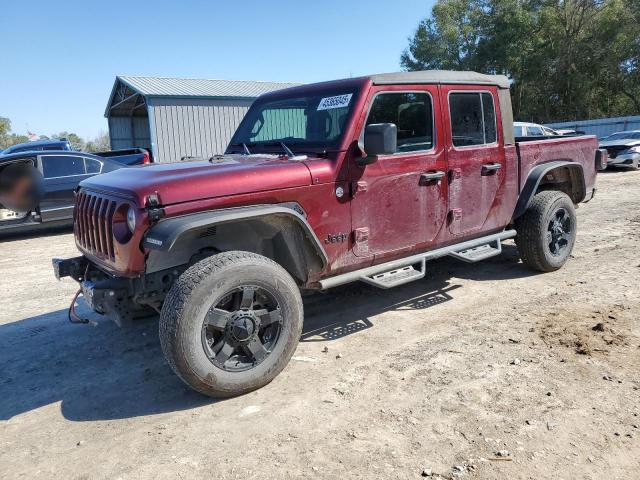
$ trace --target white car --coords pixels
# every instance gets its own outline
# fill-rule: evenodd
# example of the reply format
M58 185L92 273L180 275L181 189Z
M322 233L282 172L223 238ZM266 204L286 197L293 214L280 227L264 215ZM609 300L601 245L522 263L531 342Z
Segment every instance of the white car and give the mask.
M606 149L608 153L608 166L617 167L624 167L636 169L640 168L640 130L628 131L618 132L600 139L600 148Z
M539 124L524 122L514 122L514 133L516 137L539 136L555 136L559 134L556 131L548 127Z

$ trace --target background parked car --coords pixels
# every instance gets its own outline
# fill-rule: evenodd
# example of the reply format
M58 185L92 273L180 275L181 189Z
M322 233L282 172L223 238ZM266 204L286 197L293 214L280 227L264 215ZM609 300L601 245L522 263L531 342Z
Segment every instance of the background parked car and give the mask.
M103 173L125 167L124 163L118 161L118 156L107 157L81 152L61 150L52 151L21 152L0 156L0 178L3 174L3 170L9 166L21 163L33 165L37 171L41 180L42 188L41 196L36 206L28 211L16 211L2 204L2 199L0 196L0 232L33 230L43 226L51 226L71 224L75 199L74 192L79 183L85 179Z
M127 166L150 164L152 161L151 156L148 150L140 148L134 148L132 149L125 149L94 153L95 156L107 158Z
M556 131L548 127L539 124L524 122L514 122L514 135L517 137L523 137L538 136L542 137L547 136L554 136L559 135Z
M628 131L618 132L600 139L600 148L606 149L608 153L608 166L613 167L623 167L637 169L640 167L640 130Z
M68 139L55 139L53 140L44 140L27 142L14 145L0 152L1 155L21 152L34 151L71 151L73 150Z

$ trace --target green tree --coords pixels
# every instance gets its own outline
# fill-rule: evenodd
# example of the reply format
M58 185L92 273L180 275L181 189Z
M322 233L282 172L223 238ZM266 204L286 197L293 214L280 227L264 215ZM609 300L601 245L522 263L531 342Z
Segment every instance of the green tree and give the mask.
M87 141L85 148L87 152L101 152L110 150L110 141L108 133L103 131L97 137L92 140Z
M63 131L57 134L53 135L52 134L52 138L57 139L67 139L74 150L82 151L85 150L86 144L85 140L76 134L65 131Z
M11 132L11 122L8 118L0 117L0 151L11 146L19 143L23 143L28 141L28 137L24 135L19 135Z
M9 143L11 128L11 122L8 118L0 117L0 151L10 146Z
M428 18L421 21L401 59L402 66L409 70L436 68L463 69L506 74L511 81L515 119L543 122L635 114L640 114L640 2L636 0L438 0Z

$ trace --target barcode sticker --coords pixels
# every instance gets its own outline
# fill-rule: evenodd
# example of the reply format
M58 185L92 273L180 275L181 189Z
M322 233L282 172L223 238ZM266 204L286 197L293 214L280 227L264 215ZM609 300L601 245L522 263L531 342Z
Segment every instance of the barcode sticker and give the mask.
M348 106L352 97L352 94L346 94L330 97L326 97L321 99L317 108L318 111L323 110L333 109L340 108Z

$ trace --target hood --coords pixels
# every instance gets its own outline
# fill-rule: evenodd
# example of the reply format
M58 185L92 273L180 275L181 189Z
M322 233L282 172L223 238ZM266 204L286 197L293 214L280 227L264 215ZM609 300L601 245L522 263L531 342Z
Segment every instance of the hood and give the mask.
M149 194L158 193L161 205L167 205L217 197L311 185L311 174L306 165L299 161L280 156L260 154L262 155L226 155L214 158L210 161L188 161L176 163L162 163L120 169L84 180L79 186L85 188L124 195L136 200L139 206L144 205Z
M616 139L618 140L603 141L598 145L602 148L613 147L629 147L633 146L640 145L640 140L632 139Z

